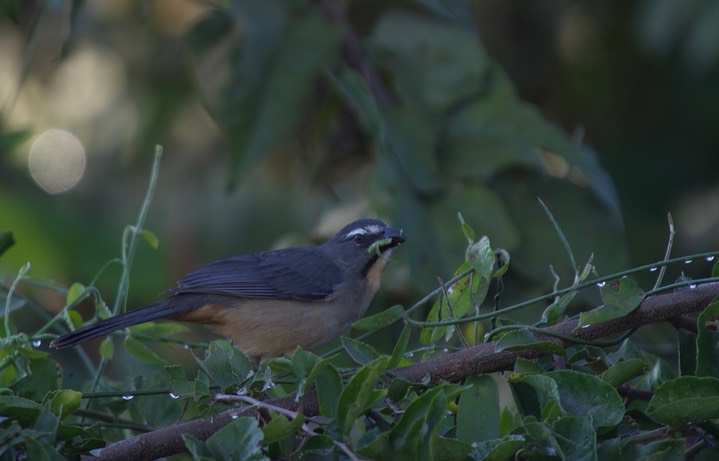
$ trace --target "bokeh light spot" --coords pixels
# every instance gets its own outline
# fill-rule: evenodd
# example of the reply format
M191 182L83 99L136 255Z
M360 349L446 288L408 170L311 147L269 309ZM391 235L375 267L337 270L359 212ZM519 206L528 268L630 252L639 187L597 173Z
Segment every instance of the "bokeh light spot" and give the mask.
M52 194L64 192L75 186L79 181L84 173L86 158L85 150L81 143L73 134L61 129L48 129L38 136L31 148L28 161L30 173L37 184L47 192Z

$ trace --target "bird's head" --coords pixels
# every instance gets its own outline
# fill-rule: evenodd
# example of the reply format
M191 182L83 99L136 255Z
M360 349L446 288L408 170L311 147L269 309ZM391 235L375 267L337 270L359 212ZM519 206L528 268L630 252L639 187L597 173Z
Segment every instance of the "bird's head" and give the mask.
M382 221L375 219L361 219L348 224L333 237L323 245L333 259L338 265L355 270L366 276L380 258L388 258L394 248L402 244L406 239L402 232L388 226Z

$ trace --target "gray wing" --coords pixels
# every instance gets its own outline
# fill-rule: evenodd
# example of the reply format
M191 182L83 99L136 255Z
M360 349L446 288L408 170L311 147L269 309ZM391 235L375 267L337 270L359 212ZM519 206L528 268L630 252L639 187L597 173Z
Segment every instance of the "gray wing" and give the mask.
M341 271L324 252L316 248L303 247L238 255L208 264L197 269L180 280L177 287L168 291L173 294L192 293L218 294L244 298L312 300L321 300L331 295L335 286L342 282Z

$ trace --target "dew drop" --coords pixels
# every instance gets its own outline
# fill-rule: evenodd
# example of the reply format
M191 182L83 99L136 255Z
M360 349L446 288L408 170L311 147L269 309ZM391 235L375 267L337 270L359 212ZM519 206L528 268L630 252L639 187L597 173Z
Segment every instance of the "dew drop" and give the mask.
M471 445L472 448L476 448L478 447L478 443L476 442L472 442Z
M449 349L448 348L444 348L443 347L442 352L447 353L449 352Z
M238 417L238 414L234 413L231 415L231 419L235 420L238 419L239 415Z
M414 353L413 352L409 352L405 354L407 358L408 357L410 358L413 357Z
M658 267L652 267L648 270L651 272L656 272L658 269Z
M601 288L605 286L606 284L606 282L598 282L596 285Z
M685 259L684 264L691 264L693 260L689 259L687 260L686 261Z
M183 347L184 349L189 350L190 348L191 347L187 344L184 344Z
M692 284L688 285L689 289L695 289L697 288L697 284Z
M715 258L715 256L708 256L704 258L706 259L704 260L709 261L713 261Z
M36 348L38 348L42 345L42 341L38 339L32 341L32 346Z
M122 399L128 401L133 399L134 397L134 395L124 395L123 394Z
M179 396L171 392L170 391L169 396L173 399L179 399Z

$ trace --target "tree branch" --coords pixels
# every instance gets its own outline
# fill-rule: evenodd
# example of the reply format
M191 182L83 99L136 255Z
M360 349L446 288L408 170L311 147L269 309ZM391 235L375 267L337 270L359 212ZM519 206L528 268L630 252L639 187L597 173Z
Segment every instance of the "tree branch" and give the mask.
M554 332L584 340L593 340L610 337L646 325L668 321L703 310L719 293L719 283L708 283L697 287L646 298L636 310L624 317L583 328L577 329L578 320L569 320L548 329ZM205 440L236 417L256 415L256 407L243 410L228 410L215 416L182 423L111 444L101 451L99 457L82 457L87 460L151 460L186 451L181 434L190 434L201 440ZM474 375L511 369L518 358L536 358L548 353L544 351L528 350L494 352L496 342L477 345L454 353L434 357L426 361L394 370L398 374L414 382L421 382L428 377L431 384L443 381L455 382ZM291 395L268 400L269 405L302 412L308 416L318 415L318 403L315 391L310 389L302 399L302 409L295 401L295 396ZM563 347L571 346L571 341L551 336L537 335L542 341L551 341Z
M646 298L639 307L627 316L579 329L577 319L566 321L546 329L553 332L583 340L594 340L610 337L645 325L669 321L683 315L699 311L708 305L719 293L719 283L709 283L698 287ZM399 374L413 382L420 382L428 376L430 384L435 384L441 381L458 381L469 376L511 369L518 358L537 358L548 353L544 351L530 350L519 350L495 352L495 342L477 345L451 354L434 357L426 361L395 370ZM569 341L552 336L536 335L543 341L551 341L565 348L573 344Z

